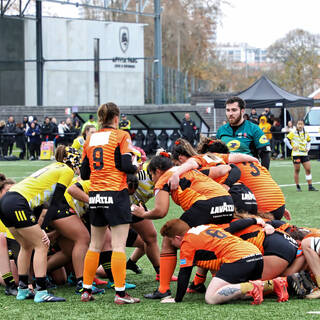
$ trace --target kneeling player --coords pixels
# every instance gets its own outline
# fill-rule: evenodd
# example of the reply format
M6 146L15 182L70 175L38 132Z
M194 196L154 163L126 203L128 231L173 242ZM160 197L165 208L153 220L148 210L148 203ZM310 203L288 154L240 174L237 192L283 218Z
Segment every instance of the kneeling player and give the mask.
M211 281L205 295L205 301L209 304L221 304L233 300L250 296L254 299L253 304L260 304L263 300L263 282L258 280L261 276L263 268L263 259L261 254L257 247L234 236L215 225L202 225L197 227L191 228L183 221L179 219L169 220L162 228L161 231L162 236L166 236L172 239L173 245L180 249L180 270L178 278L178 284L177 293L175 299L167 297L161 302L181 302L186 291L192 270L194 264L212 271L217 271L216 275Z

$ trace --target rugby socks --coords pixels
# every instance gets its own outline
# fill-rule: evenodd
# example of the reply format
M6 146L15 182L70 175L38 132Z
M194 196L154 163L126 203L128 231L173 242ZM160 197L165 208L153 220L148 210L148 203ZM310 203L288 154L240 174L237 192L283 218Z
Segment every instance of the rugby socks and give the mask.
M36 285L36 290L38 291L42 291L47 289L47 286L46 277L36 277L36 281L35 279Z
M126 254L123 252L117 252L113 251L112 253L111 260L111 268L114 280L116 294L120 296L120 297L124 297L125 295L125 289L126 269Z
M155 270L156 274L160 274L160 266L153 266L154 270Z
M111 268L111 262L112 252L111 250L109 251L104 251L100 253L100 262L99 262L102 266L105 272L108 279L112 282L114 282L114 281Z
M22 289L27 289L28 287L28 277L29 279L28 275L19 275L19 288Z
M159 289L158 289L160 293L164 293L168 290L170 289L170 284L171 278L174 272L176 265L177 258L176 253L169 253L167 254L160 254L160 284Z
M8 287L11 286L15 285L15 282L13 277L12 272L8 272L8 273L2 275L2 277L7 287L8 285Z
M273 292L274 289L273 280L265 280L267 281L262 281L264 282L263 293L267 295Z
M83 288L87 291L91 293L92 288L92 284L99 264L99 259L100 253L89 250L88 249L85 259L84 263L83 284Z
M248 282L242 282L244 283L240 283L240 289L242 294L246 294L251 291L253 290L254 286L252 283Z
M203 275L199 273L196 273L196 274L193 281L194 285L196 286L205 282L206 280L206 275Z

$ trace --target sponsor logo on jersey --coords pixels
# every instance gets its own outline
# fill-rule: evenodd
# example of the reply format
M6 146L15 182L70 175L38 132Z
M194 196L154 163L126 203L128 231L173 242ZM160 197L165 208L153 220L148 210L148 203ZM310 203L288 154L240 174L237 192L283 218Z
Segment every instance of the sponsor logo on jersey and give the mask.
M223 205L214 207L211 208L211 210L210 214L214 214L226 212L233 212L234 210L234 205L232 204L228 204L225 202L224 201Z
M247 193L242 193L241 196L242 200L256 200L256 199L253 193L249 192Z
M89 197L89 204L113 204L113 197L109 196L101 196L98 194L92 197Z
M227 146L230 151L234 151L238 149L239 149L240 145L240 141L236 140L232 140L228 142L227 145Z
M259 143L262 144L268 143L269 141L266 136L267 135L262 135L259 140Z
M186 263L186 259L180 259L180 265L185 265Z

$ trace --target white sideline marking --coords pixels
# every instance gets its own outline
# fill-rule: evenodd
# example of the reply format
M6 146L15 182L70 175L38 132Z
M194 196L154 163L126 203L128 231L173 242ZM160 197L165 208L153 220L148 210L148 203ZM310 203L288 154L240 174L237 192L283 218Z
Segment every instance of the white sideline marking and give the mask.
M320 314L320 311L310 311L308 312L306 313L308 314Z
M287 187L296 186L296 184L286 184L282 185L279 185L279 187ZM320 184L320 182L312 182L312 185L316 184ZM307 183L299 183L299 185L307 185Z

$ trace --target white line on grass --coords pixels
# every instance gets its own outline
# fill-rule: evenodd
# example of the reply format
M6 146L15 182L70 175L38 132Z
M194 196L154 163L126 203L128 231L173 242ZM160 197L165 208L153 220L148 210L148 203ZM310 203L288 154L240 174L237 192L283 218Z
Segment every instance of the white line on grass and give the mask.
M286 184L282 185L279 185L279 187L287 187L296 186L296 184ZM312 182L312 184L320 184L320 182ZM307 185L307 183L299 183L299 185Z

